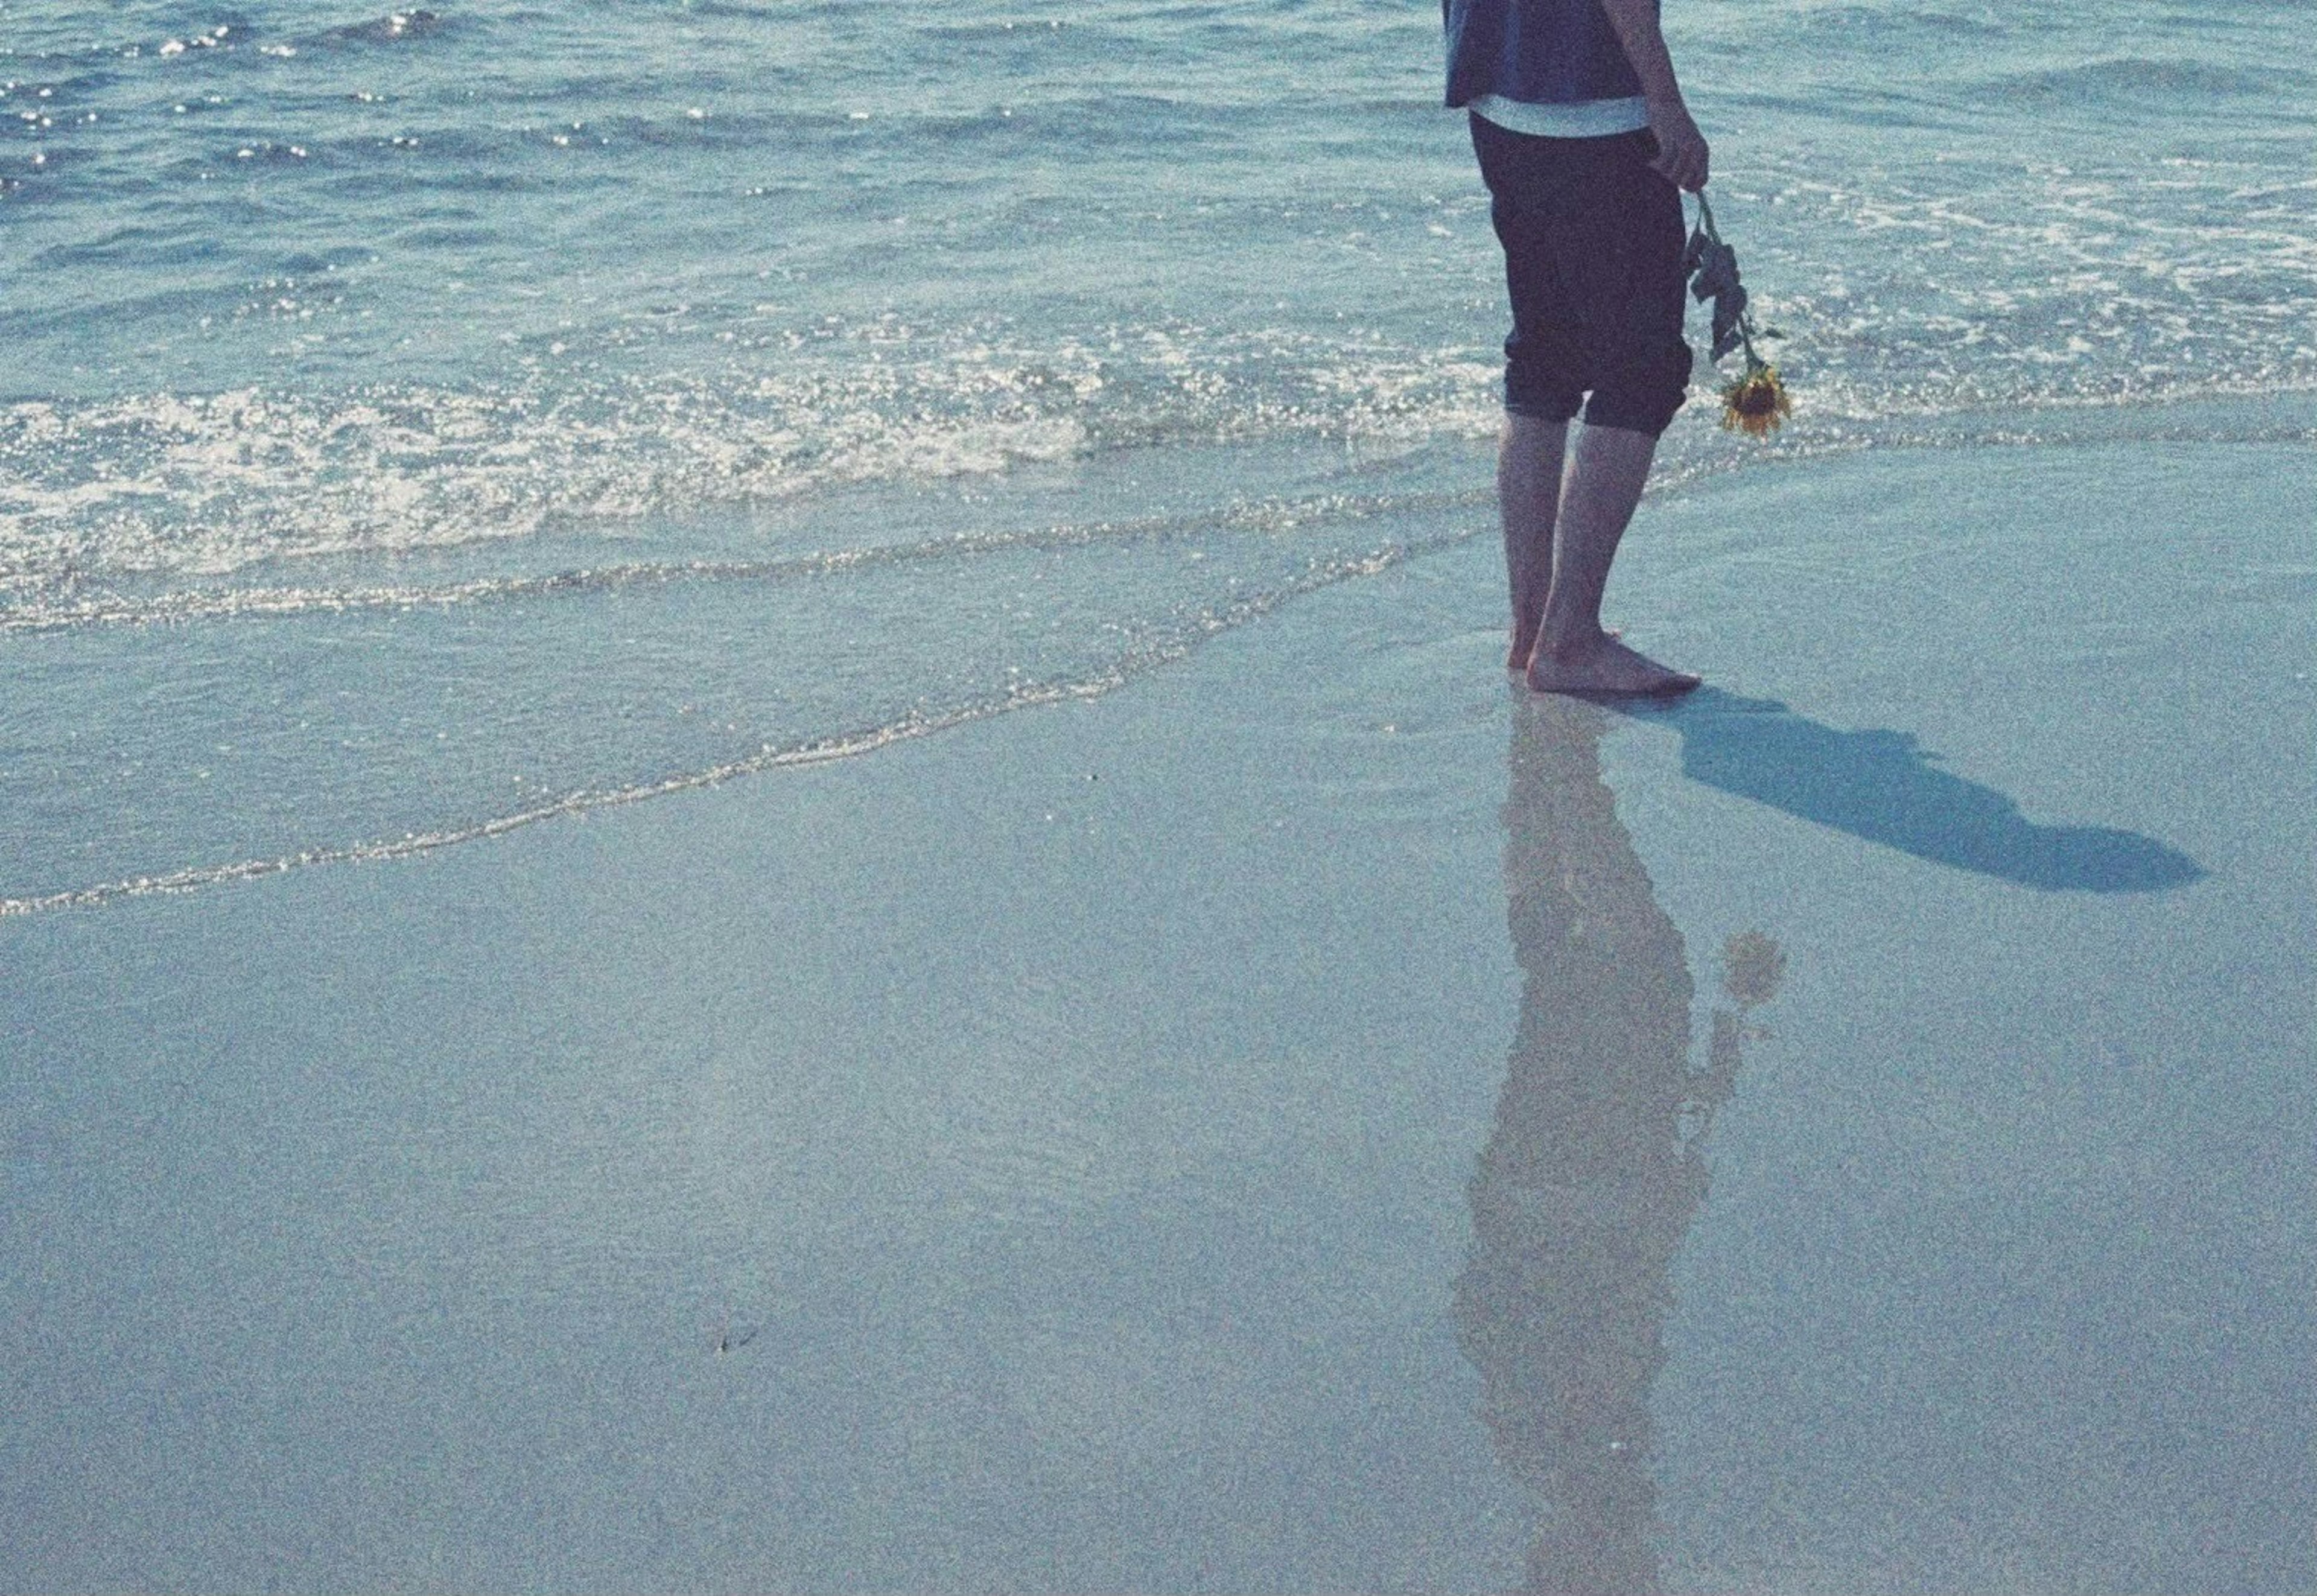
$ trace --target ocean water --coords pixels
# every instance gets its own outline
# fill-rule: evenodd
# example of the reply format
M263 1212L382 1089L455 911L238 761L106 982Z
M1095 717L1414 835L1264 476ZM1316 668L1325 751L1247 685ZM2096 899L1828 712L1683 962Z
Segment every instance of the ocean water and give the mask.
M1427 4L944 2L912 11L805 0L378 5L4 0L0 23L0 899L12 912L264 873L297 862L408 852L1109 688L1302 594L1490 530L1486 466L1504 321L1498 262L1459 116L1439 108L1437 16ZM2052 5L1671 0L1667 30L1717 160L1713 191L1799 410L1770 449L1716 432L1704 392L1666 440L1662 490L1734 469L1867 449L2097 437L2309 437L2317 410L2317 70L2302 59L2299 0Z

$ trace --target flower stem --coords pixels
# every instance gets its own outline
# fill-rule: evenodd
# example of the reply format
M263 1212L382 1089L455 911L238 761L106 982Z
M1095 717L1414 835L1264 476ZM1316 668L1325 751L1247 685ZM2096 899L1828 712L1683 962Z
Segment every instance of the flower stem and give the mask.
M1753 338L1753 328L1749 311L1740 310L1736 325L1749 372L1768 365L1756 352ZM1701 227L1708 238L1718 247L1722 244L1710 205L1704 192L1700 190L1694 194L1699 208Z

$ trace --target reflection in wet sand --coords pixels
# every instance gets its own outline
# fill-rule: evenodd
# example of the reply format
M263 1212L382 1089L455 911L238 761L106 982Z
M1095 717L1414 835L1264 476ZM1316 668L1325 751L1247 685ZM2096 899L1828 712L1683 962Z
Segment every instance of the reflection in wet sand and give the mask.
M1671 1301L1670 1266L1707 1187L1702 1144L1713 1111L1731 1095L1750 1009L1774 994L1783 966L1776 946L1755 932L1731 939L1725 989L1735 1007L1716 1013L1705 1071L1690 1067L1692 986L1683 937L1660 907L1599 773L1598 742L1610 717L1588 703L1524 696L1514 707L1505 864L1510 936L1525 979L1520 1017L1491 1133L1471 1188L1474 1242L1454 1300L1461 1345L1482 1376L1481 1414L1503 1462L1544 1504L1528 1562L1527 1588L1539 1592L1639 1593L1659 1589L1648 1387L1665 1358L1660 1332Z

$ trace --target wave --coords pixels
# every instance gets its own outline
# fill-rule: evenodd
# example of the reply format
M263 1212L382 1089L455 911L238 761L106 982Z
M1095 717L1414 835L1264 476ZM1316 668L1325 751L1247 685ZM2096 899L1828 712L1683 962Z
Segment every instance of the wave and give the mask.
M356 23L342 25L309 37L309 43L397 44L419 40L442 31L450 25L447 17L430 9L416 7L389 12Z
M1464 541L1471 533L1453 531L1354 555L1313 560L1300 575L1270 589L1244 595L1170 630L1147 632L1131 647L1093 668L1060 679L1011 685L1002 691L937 708L920 707L881 724L760 749L756 753L701 768L613 786L577 789L555 799L469 824L335 846L313 847L278 856L194 866L44 892L0 897L0 919L67 909L100 907L127 899L182 892L271 876L314 865L391 861L510 834L535 824L714 786L741 777L847 759L1021 709L1101 697L1153 668L1185 658L1203 642L1273 612L1293 598L1355 578L1373 576L1413 556Z
M161 573L214 578L269 560L363 551L385 555L523 539L552 525L663 517L692 509L783 502L811 491L862 483L981 476L1114 447L1206 439L1488 430L1494 371L1458 355L1360 361L1325 347L1294 350L1294 370L1232 379L1222 360L1178 354L1175 339L1154 328L1123 356L1070 339L1041 350L966 344L908 366L878 357L880 331L901 342L908 330L869 326L819 359L807 339L773 371L472 390L382 385L338 393L264 391L22 401L0 408L0 591L68 591L89 581Z
M881 336L906 351L915 333L871 325L795 350L767 371L572 381L469 390L425 386L30 400L0 407L0 596L15 599L0 629L40 628L56 617L167 619L162 609L131 614L90 593L124 585L192 585L282 560L515 546L553 530L666 524L689 514L781 505L867 485L967 480L1148 447L1340 440L1408 444L1486 437L1497 425L1497 366L1478 349L1350 351L1308 334L1208 335L1152 328L1130 340L1060 339L1042 348L953 340L940 358L881 358ZM2317 269L2317 252L2285 221L2256 223L2234 263L2205 269L2149 249L2134 273L2046 229L2040 246L2080 281L1947 291L1955 313L1910 330L1859 294L1808 290L1800 256L1769 247L1763 307L1794 334L1779 355L1799 404L1798 435L1976 412L2304 392L2317 386L2317 351L2292 341L2276 296ZM1900 235L1974 229L1982 247L2008 247L2017 229L1948 202L1834 194L1856 225ZM2259 322L2264 340L2232 363L2207 349L2229 318ZM2102 318L2079 307L2110 285L2132 312ZM267 600L182 596L189 615L213 603L258 614ZM1684 426L1668 447L1706 454L1724 445ZM2076 229L2092 236L2104 202L2092 196ZM317 596L311 603L392 604L402 598Z
M2169 112L2212 100L2247 99L2304 103L2314 81L2307 71L2280 65L2235 65L2183 57L2124 56L2058 67L1999 73L1982 76L1964 85L1964 93L1999 100L2035 100L2094 106L2121 100L2160 105Z
M898 544L881 544L763 560L628 563L432 585L185 589L144 597L110 596L47 600L0 611L0 634L48 632L92 627L166 625L221 621L284 619L372 610L443 609L479 604L589 596L625 589L734 582L769 584L997 553L1037 552L1189 536L1214 531L1279 533L1314 519L1354 521L1478 503L1477 494L1333 494L1292 499L1268 498L1206 512L958 534Z

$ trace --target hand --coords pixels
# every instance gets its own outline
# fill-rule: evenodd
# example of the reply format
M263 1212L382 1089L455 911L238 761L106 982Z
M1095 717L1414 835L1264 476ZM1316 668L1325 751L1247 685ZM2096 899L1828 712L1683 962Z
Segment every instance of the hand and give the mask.
M1686 192L1695 193L1706 186L1709 172L1709 146L1679 98L1651 99L1647 102L1648 122L1659 149L1651 167Z

